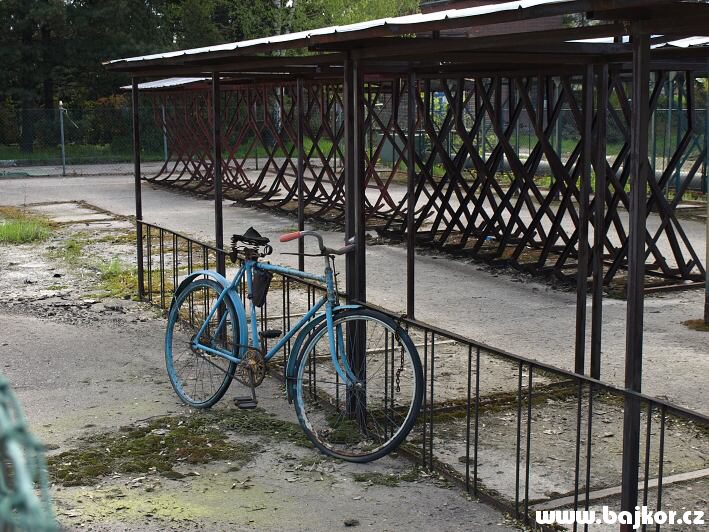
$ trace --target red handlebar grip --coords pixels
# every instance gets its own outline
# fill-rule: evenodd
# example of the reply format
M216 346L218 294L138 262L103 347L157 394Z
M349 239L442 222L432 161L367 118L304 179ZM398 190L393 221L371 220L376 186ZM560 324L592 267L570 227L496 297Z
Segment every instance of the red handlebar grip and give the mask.
M301 231L297 231L295 232L285 234L280 237L280 242L288 242L302 237Z

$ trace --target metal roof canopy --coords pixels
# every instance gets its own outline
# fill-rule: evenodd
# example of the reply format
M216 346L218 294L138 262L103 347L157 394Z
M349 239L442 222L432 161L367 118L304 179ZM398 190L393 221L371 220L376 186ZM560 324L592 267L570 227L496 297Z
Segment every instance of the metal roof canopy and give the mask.
M700 39L693 41L687 39L709 34L709 6L705 2L682 0L523 0L493 5L382 19L344 26L337 26L213 46L113 60L105 63L106 68L142 77L201 76L217 72L238 80L255 81L307 77L341 77L346 56L357 59L364 73L406 72L411 70L432 75L463 71L501 72L576 69L587 63L612 63L630 68L631 44L622 38L630 33L630 26L654 35L651 60L666 68L669 61L679 69L705 70L709 50L693 45L706 43ZM539 31L514 31L507 24L561 15L582 15L582 24L576 27ZM475 37L448 37L445 31L483 26L487 35ZM306 55L272 55L292 53L297 51Z

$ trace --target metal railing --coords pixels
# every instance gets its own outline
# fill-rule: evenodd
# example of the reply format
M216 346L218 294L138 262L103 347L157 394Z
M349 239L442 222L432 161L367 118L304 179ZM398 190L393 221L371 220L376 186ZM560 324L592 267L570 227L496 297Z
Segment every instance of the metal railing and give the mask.
M466 491L504 509L526 524L534 524L533 511L544 509L592 509L599 504L620 508L622 470L633 465L622 461L622 452L625 412L628 405L640 408L642 421L639 502L653 509L692 507L690 499L696 498L696 508L706 499L707 459L709 455L709 417L660 399L633 392L544 363L504 351L423 322L364 303L398 320L409 332L420 353L424 367L425 397L418 422L401 451L425 468L435 470L460 484ZM165 309L169 308L169 295L182 277L195 270L215 266L217 255L227 253L155 225L139 222L143 229L145 299ZM262 321L280 323L285 331L315 303L324 286L278 274L260 314ZM291 349L288 344L284 350L283 362Z

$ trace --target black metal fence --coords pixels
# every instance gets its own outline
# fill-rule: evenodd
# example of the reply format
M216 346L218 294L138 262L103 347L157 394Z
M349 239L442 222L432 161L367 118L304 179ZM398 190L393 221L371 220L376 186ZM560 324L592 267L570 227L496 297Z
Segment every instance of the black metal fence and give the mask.
M709 491L709 475L706 468L709 455L709 417L653 397L632 392L521 356L509 353L422 322L402 317L378 307L407 328L424 364L425 398L417 424L400 451L422 465L456 482L469 493L498 506L529 526L535 525L534 512L548 509L599 510L603 506L620 509L622 471L635 465L623 462L622 454L626 407L640 406L642 423L640 464L639 502L654 510L704 509ZM195 270L213 268L224 251L155 225L139 222L143 259L143 283L141 289L144 299L164 309L169 308L172 292L182 278ZM285 331L315 303L324 290L323 286L282 275L274 277L266 304L261 309L262 323L280 324ZM640 530L664 529L663 524L643 525ZM667 526L672 530L692 529L690 524ZM291 347L286 345L281 361L285 362ZM588 525L573 525L573 530L588 529Z

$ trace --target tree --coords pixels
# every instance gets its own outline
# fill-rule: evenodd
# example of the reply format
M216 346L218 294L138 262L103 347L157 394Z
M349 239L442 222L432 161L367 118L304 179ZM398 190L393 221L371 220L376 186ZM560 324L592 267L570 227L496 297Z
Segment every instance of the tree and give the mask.
M54 79L56 65L61 61L62 55L61 39L64 29L64 3L60 0L4 0L0 4L0 62L3 66L0 76L0 101L8 98L22 109L20 146L23 152L32 152L34 135L33 128L33 118L30 111L41 103L47 108L51 108L54 96Z
M389 0L385 1L377 0L315 0L321 7L324 21L329 25L343 25L384 18L413 14L418 11L419 4L418 0ZM303 8L307 10L308 6Z

